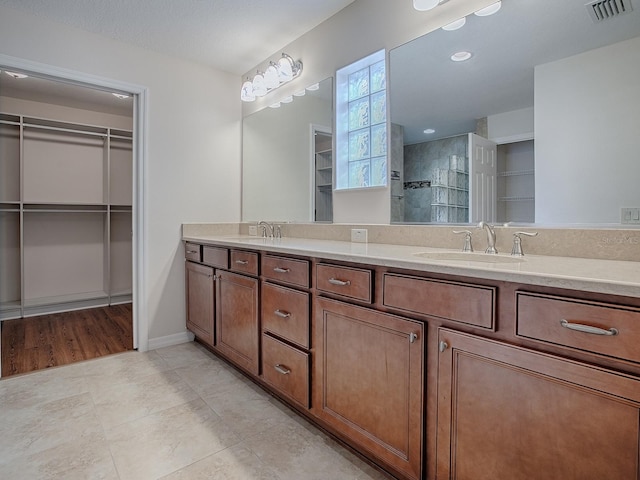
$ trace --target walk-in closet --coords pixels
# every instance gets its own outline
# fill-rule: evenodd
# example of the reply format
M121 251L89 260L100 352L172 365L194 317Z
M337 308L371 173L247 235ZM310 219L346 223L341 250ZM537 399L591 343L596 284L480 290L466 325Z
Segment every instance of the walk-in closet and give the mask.
M112 93L4 71L0 66L0 157L0 318L4 332L7 322L19 319L28 323L33 317L132 303L132 267L133 103L131 98L116 97ZM3 341L3 360L8 355Z

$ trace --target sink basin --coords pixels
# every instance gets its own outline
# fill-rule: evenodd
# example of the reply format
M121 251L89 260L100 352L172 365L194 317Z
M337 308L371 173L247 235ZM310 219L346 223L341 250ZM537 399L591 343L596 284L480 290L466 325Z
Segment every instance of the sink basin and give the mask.
M488 263L520 263L524 261L524 257L519 257L481 253L463 252L420 252L412 254L422 258L434 260L451 261L477 262Z

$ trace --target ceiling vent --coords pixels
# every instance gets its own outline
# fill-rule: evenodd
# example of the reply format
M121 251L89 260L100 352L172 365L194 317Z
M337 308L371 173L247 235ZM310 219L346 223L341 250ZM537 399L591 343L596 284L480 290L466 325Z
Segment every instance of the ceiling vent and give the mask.
M585 5L594 23L597 23L607 19L613 18L632 11L631 0L596 0Z

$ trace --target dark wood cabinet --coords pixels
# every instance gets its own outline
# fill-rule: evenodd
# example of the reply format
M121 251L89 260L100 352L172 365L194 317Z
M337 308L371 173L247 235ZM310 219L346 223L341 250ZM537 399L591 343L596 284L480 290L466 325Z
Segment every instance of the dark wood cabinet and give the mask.
M213 347L214 341L215 291L215 285L214 268L188 261L185 263L186 307L186 320L187 328L202 341Z
M258 296L259 286L258 279L226 271L217 270L216 336L215 349L242 368L255 375L259 375L259 344L260 338Z
M438 391L437 402L437 478L463 480L571 480L639 480L639 455L640 381L637 377L503 343L442 328L439 333Z
M312 412L354 444L405 477L419 479L422 474L423 391L425 348L423 323L324 298L316 298L313 330L314 360L314 388Z

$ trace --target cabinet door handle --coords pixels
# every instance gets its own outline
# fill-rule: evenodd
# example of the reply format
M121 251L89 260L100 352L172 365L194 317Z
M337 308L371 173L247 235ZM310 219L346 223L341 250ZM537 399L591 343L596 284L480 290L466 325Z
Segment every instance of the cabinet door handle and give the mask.
M291 313L289 312L278 309L274 311L274 314L282 318L287 318L291 316Z
M291 370L280 364L276 364L274 367L275 370L279 373L283 375L287 375L291 373Z
M348 286L351 284L350 280L342 280L334 278L330 278L328 281L330 284L340 286Z
M189 254L195 254L199 252L195 250L194 250L187 250L186 253Z
M440 341L439 344L439 350L441 353L445 351L449 346L446 341Z
M249 262L246 260L235 260L235 263L241 265L247 265Z
M618 335L619 331L615 328L604 329L602 328L587 325L575 323L570 323L565 319L561 319L559 324L563 327L568 329L591 334L609 336L613 336Z
M415 343L416 339L417 341L418 335L416 333L412 332L409 335L409 339L410 343Z
M274 272L281 273L289 273L290 271L290 269L288 268L274 267L273 270Z

